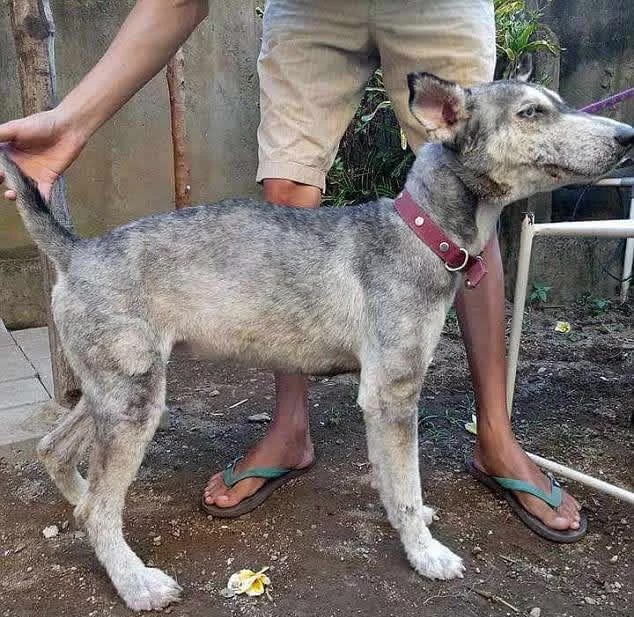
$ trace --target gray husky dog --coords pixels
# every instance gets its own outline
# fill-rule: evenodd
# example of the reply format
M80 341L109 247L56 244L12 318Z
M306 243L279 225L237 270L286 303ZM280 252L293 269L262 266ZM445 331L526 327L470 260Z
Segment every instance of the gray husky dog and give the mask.
M120 596L132 610L159 609L180 598L179 584L158 569L146 567L123 538L122 523L124 500L164 409L166 365L175 342L191 342L215 357L280 371L313 374L360 371L358 401L364 413L369 458L388 519L398 532L410 563L421 575L442 580L463 576L462 560L429 534L435 510L423 504L418 464L417 405L425 374L463 272L449 270L441 258L422 242L395 210L393 199L382 199L356 207L312 210L284 208L252 200L234 200L151 216L92 239L76 238L57 223L33 183L22 175L5 155L0 155L8 186L17 191L17 204L25 224L40 249L55 263L58 277L52 296L53 315L68 359L81 382L82 398L39 446L39 454L56 485L69 502ZM407 192L456 245L475 256L482 251L504 206L533 193L601 177L626 156L634 141L633 127L572 110L557 94L539 86L505 80L467 89L424 73L409 74L410 110L425 128L431 142L421 148L405 184ZM86 450L90 452L86 479L78 472L77 465Z

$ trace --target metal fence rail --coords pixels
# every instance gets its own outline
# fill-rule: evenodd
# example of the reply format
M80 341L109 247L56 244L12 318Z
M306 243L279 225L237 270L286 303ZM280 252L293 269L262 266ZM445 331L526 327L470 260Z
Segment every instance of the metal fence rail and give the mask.
M512 319L507 361L507 405L509 417L512 411L518 360L528 282L528 278L533 241L536 236L554 236L569 237L574 236L608 238L626 238L626 245L620 295L623 302L627 299L634 256L634 177L627 178L607 178L596 183L601 186L631 186L631 194L629 219L550 223L536 224L532 213L526 214L522 225ZM552 472L584 484L628 503L634 504L634 493L616 485L603 481L551 460L529 453L530 457L540 466Z

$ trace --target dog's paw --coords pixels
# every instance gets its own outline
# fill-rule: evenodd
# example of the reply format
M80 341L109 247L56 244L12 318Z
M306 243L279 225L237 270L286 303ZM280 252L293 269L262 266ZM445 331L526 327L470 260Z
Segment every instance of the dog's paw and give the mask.
M422 506L422 517L424 522L426 526L429 526L435 521L439 518L435 509L427 506Z
M435 539L431 539L431 543L424 548L421 548L417 554L410 554L410 561L418 573L428 578L447 580L457 578L462 578L465 568L461 558Z
M182 589L175 580L156 568L144 567L130 573L121 584L117 586L117 591L130 609L134 611L146 611L163 609L172 603L180 601Z

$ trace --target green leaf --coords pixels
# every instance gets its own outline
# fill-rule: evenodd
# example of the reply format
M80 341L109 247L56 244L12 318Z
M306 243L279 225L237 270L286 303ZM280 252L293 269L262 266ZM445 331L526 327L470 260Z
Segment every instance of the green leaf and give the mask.
M391 108L392 104L390 100L385 100L380 102L372 112L368 114L361 116L361 121L366 123L370 122L381 109Z

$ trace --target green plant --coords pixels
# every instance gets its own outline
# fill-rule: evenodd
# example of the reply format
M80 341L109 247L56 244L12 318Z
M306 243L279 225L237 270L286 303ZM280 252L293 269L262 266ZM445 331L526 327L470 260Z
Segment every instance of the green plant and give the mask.
M408 171L414 159L414 155L407 147L405 136L396 119L392 104L388 97L383 81L382 69L377 69L371 78L365 90L364 98L342 140L339 151L327 178L327 190L323 200L325 204L341 206L364 202L382 197L394 197L402 188Z
M444 332L449 333L453 333L458 331L459 324L458 320L458 316L454 308L450 307L447 313L445 322L444 327Z
M585 303L588 308L593 316L602 316L606 314L609 309L611 305L611 301L608 299L599 296L595 296L591 294L588 294L585 299Z
M343 420L343 413L341 409L333 407L327 412L327 416L325 422L325 426L331 426L336 427L340 425Z
M532 286L532 291L529 297L529 302L532 304L544 304L548 300L550 291L551 291L552 287L543 283L534 282Z
M419 406L418 413L418 423L419 425L425 422L428 422L438 416L432 415L430 408L423 403Z
M494 0L494 5L496 25L496 45L498 60L498 73L503 79L515 76L520 69L523 58L528 55L538 51L547 51L554 54L560 52L560 47L555 43L544 38L540 32L543 28L541 20L543 13L541 9L530 11L526 8L524 0Z

